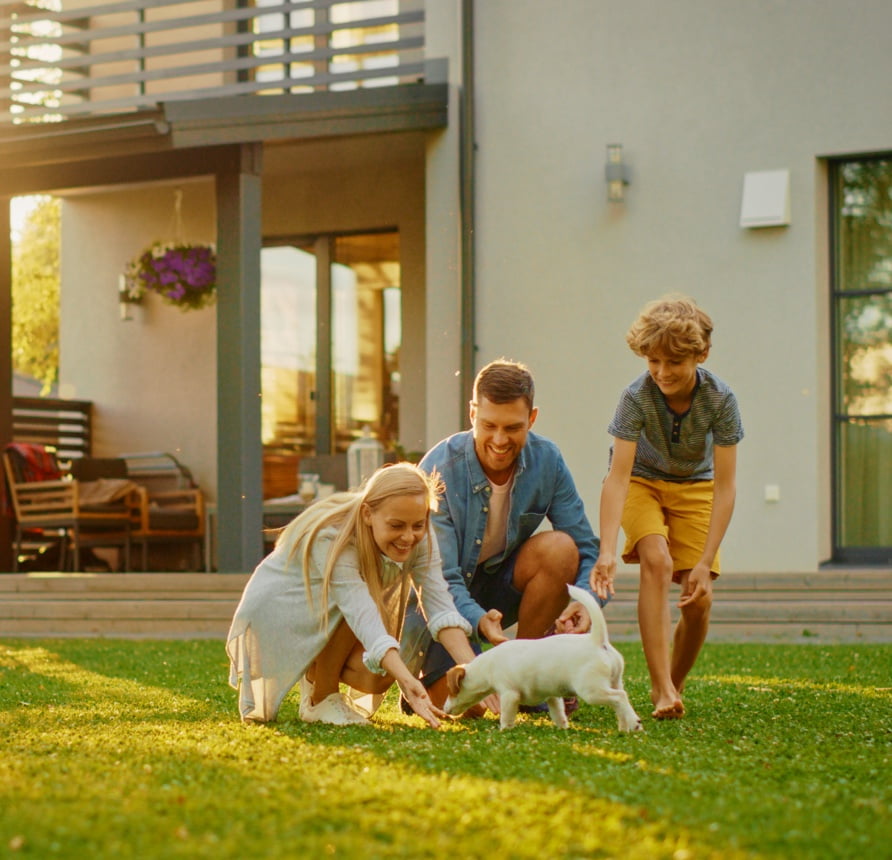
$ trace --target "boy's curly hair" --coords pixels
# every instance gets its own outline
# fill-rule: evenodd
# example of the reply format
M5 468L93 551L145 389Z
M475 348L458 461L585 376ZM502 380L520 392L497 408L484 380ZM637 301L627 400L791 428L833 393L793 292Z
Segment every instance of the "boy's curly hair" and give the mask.
M693 299L680 294L671 294L646 304L626 334L626 341L633 352L643 357L658 353L674 358L682 358L692 355L700 356L710 350L713 325L711 318L697 306Z

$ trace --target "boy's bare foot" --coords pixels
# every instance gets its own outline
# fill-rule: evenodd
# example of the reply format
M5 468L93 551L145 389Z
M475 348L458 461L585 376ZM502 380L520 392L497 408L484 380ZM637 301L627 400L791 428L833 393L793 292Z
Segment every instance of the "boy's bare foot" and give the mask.
M679 719L685 715L685 709L680 696L680 691L670 690L661 692L653 691L651 696L654 707L652 714L653 718L659 720L670 720Z
M682 718L686 712L683 704L680 699L676 699L673 703L655 708L652 714L653 718L659 720L673 720Z

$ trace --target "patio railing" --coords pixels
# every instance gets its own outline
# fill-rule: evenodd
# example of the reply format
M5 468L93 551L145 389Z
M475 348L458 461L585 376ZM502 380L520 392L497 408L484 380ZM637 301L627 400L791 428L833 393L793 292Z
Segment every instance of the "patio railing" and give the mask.
M424 79L424 0L137 0L0 0L0 124L62 121L68 118L105 115L154 107L160 102L225 96L320 92L409 83Z

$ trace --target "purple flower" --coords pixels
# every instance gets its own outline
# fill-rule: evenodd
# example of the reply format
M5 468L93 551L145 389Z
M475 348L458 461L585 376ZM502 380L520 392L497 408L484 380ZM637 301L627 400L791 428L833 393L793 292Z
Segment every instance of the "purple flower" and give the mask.
M216 261L213 249L209 246L180 244L174 245L155 243L143 252L136 260L129 264L127 272L131 282L158 293L164 300L185 310L203 307L213 301L216 288Z

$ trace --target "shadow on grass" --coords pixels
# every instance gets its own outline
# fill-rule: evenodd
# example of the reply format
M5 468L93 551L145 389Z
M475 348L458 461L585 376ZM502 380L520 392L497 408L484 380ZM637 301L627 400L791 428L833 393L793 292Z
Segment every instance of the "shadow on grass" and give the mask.
M207 642L137 642L121 640L58 640L6 640L0 644L0 713L7 713L13 724L25 726L48 710L68 727L79 726L86 730L91 727L124 720L131 725L167 725L172 727L201 724L209 720L227 720L232 718L232 691L219 680L224 663Z
M10 649L0 645L0 711L10 711L20 708L32 708L50 707L68 701L77 695L80 687L76 684L57 677L50 673L34 670L32 660L25 660L21 649ZM27 649L30 656L45 662L52 659L52 653L43 648Z

